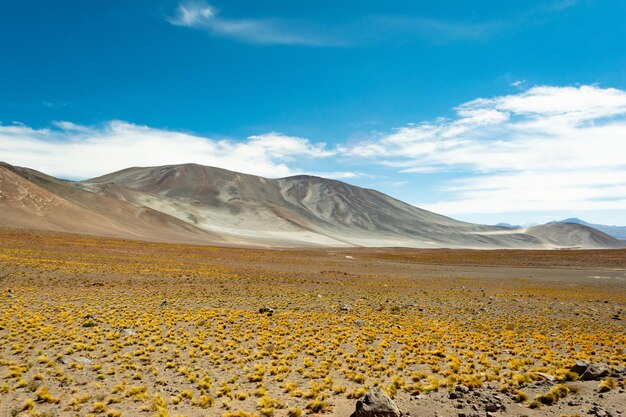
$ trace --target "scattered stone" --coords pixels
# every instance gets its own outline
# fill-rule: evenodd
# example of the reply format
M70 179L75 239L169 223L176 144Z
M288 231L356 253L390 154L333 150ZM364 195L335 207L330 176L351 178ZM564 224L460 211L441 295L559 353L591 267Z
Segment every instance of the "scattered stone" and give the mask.
M365 326L365 321L360 319L358 321L357 319L354 323L357 327L361 327Z
M493 403L489 403L485 406L485 410L488 412L495 412L499 410L499 406Z
M555 377L549 374L542 372L535 372L533 373L544 379L550 382L554 382L555 381Z
M354 413L352 413L351 417L401 417L402 414L396 405L387 394L378 387L374 387L364 396L357 401L356 405L356 409Z
M340 308L340 312L341 311L347 312L351 310L350 306L346 305L342 305Z
M613 416L609 411L605 410L600 407L596 405L595 405L586 413L597 417L613 417Z
M259 313L262 314L268 314L269 316L273 315L274 311L275 310L269 307L264 306L259 309Z
M160 307L163 308L169 306L169 302L166 300L165 300L161 302Z
M119 333L124 336L132 336L136 335L136 331L132 329L128 328L127 328L119 330Z
M465 394L469 392L469 388L463 385L457 385L454 390L454 391L458 393Z
M608 376L610 369L608 365L604 363L592 363L585 371L581 376L580 379L584 381L595 380Z
M64 364L78 363L81 364L92 364L92 362L90 359L83 357L79 357L65 356L58 359L58 362Z
M579 375L581 375L586 371L590 364L588 361L582 360L577 360L575 364L570 368L570 371L575 373Z

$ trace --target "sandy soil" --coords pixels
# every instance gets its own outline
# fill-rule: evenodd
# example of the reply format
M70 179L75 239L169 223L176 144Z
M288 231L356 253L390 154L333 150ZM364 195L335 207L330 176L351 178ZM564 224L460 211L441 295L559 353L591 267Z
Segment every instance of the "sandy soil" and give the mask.
M298 415L318 406L324 415L348 416L354 409L356 398L377 384L391 394L401 410L415 416L485 416L491 403L502 404L495 416L621 415L626 409L625 379L626 251L481 251L382 249L268 250L177 245L0 229L0 415L81 416L147 416ZM578 358L608 364L614 374L612 380L578 381L568 370ZM566 395L554 404L531 408L534 399L561 384L566 385ZM472 388L467 394L454 394L458 384ZM540 372L556 377L556 382L545 381ZM259 313L261 307L273 308L273 314Z

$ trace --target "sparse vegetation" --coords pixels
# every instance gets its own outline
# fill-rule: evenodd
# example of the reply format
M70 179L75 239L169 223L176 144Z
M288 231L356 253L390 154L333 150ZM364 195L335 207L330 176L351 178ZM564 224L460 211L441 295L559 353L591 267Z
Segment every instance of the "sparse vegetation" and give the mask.
M568 370L577 358L617 366L626 362L625 337L621 322L607 319L626 299L623 291L608 291L597 285L564 286L559 283L505 280L493 286L493 281L463 278L442 281L408 275L403 271L386 274L321 274L320 260L306 253L209 248L1 231L0 258L3 290L11 288L15 297L0 302L0 401L18 414L50 412L60 416L87 415L114 417L137 414L125 410L143 410L146 416L167 416L174 411L183 415L276 416L301 417L305 413L331 413L338 402L359 399L377 385L395 399L452 391L458 384L475 391L488 385L497 387L514 401L533 407L548 406L575 392L576 375ZM536 373L552 374L559 384L535 397L531 387L540 380ZM411 255L362 255L364 262L381 258L411 266ZM624 381L606 377L597 388L604 393L624 386ZM487 262L500 263L499 254L487 251L467 256ZM273 315L259 314L259 305L273 307ZM328 257L323 262L336 263L344 257ZM344 303L355 307L339 313ZM448 251L436 255L449 260Z

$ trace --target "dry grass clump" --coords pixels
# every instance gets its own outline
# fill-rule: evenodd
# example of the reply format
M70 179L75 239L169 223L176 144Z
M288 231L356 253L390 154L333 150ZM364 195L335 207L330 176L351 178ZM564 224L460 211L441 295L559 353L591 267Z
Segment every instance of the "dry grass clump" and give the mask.
M519 402L527 402L528 387L539 381L538 372L553 375L560 383L577 379L569 370L573 360L581 359L615 365L626 363L626 336L619 322L606 319L625 298L619 292L592 285L566 286L543 282L504 280L500 282L463 278L436 280L410 275L414 255L362 253L359 266L385 259L402 260L402 269L373 273L323 274L328 264L343 265L345 257L323 253L226 249L49 235L31 235L0 230L0 289L12 289L14 297L0 301L0 401L30 411L37 407L62 415L87 414L115 416L122 410L144 410L147 416L168 416L168 406L185 415L207 414L231 417L286 415L299 417L304 413L329 413L336 402L359 399L373 386L379 386L396 399L464 386L471 390L497 385ZM553 404L574 387L560 385L533 400L536 406ZM503 263L495 252L467 253L468 259ZM612 390L624 382L605 379L597 389ZM428 255L432 262L453 258L446 250ZM272 306L273 315L258 313L261 306ZM342 305L351 305L349 311L340 311Z
M552 405L558 402L558 400L566 397L571 391L567 385L563 384L558 384L549 390L547 393L536 396L535 401L541 404L548 405ZM531 408L537 408L535 403Z
M618 387L618 383L617 382L614 378L610 377L606 378L601 381L597 389L601 392L607 392Z

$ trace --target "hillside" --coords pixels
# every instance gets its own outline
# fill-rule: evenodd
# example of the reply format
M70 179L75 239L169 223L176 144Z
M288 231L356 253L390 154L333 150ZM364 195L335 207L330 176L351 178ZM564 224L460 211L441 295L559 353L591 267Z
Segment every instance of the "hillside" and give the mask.
M415 207L376 191L354 186L338 181L310 176L271 179L193 164L130 168L81 182L59 180L33 170L2 164L1 168L0 201L5 215L0 225L14 227L161 241L288 247L324 246L343 247L359 246L372 247L527 248L603 248L620 247L622 243L606 234L582 225L566 224L559 227L548 225L522 229L479 225L462 222Z

